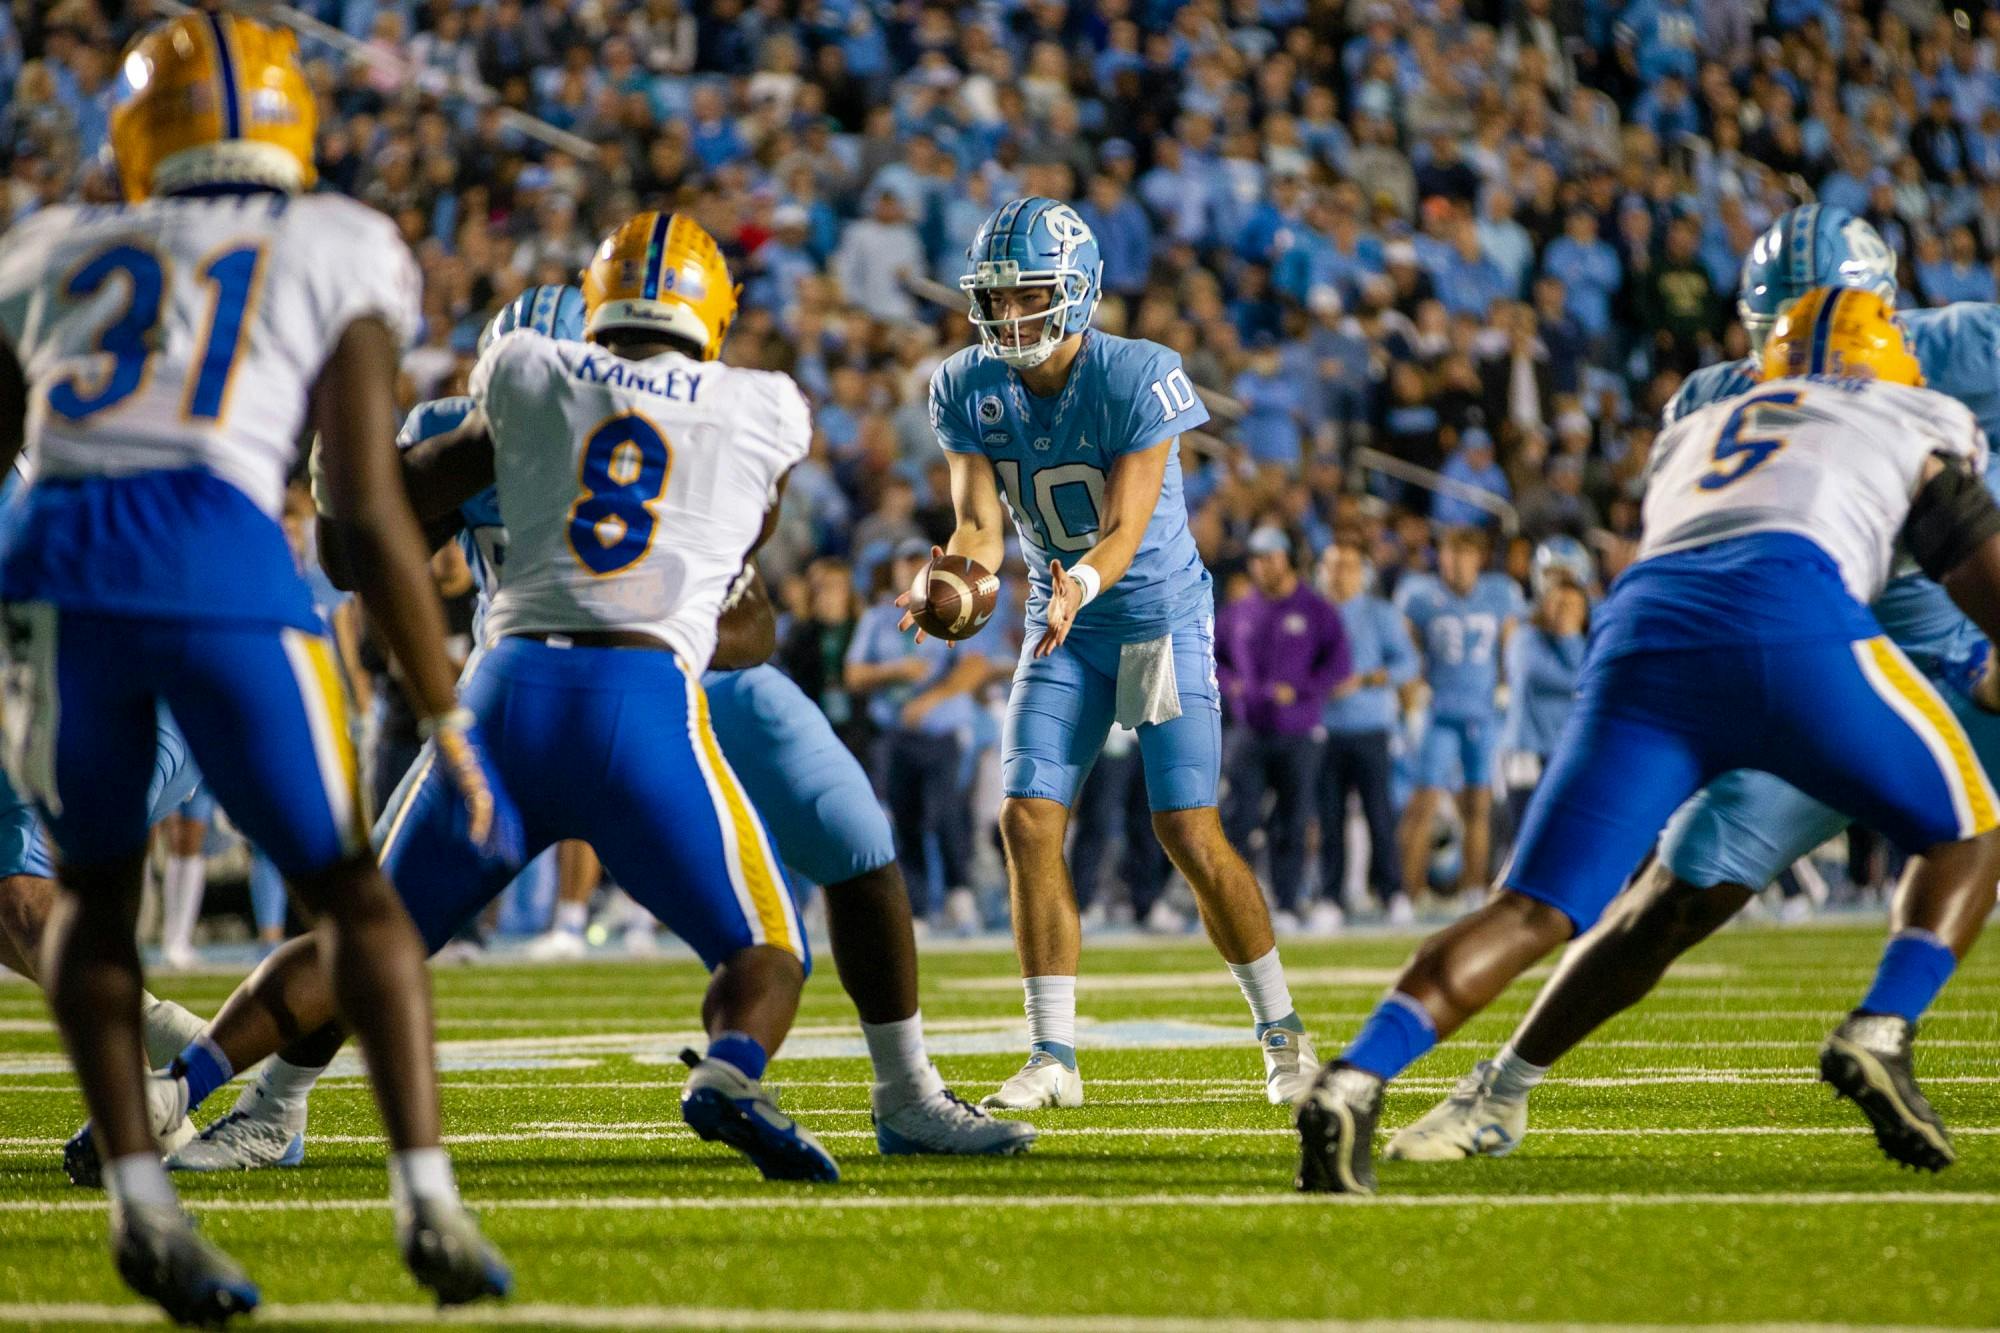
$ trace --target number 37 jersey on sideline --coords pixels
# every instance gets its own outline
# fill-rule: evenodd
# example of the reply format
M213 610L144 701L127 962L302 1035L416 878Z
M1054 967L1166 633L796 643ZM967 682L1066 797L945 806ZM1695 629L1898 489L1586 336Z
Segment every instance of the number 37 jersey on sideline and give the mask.
M1032 586L1026 621L1032 634L1045 624L1051 558L1072 564L1097 543L1109 474L1120 455L1144 450L1206 423L1210 416L1188 379L1177 353L1158 343L1087 332L1062 393L1046 399L1030 394L1012 369L975 346L952 355L933 375L929 392L933 427L946 452L983 454L991 459L1023 543ZM1094 632L1119 643L1149 640L1211 613L1211 582L1188 527L1178 451L1170 448L1158 504L1128 571L1076 616L1074 633Z
M488 642L513 632L615 629L647 633L671 647L689 671L702 672L713 654L722 601L754 543L784 475L806 455L810 441L809 409L794 381L782 374L701 361L676 353L633 362L589 343L560 341L524 328L494 341L474 368L469 389L490 423L501 521L508 535L507 554L483 629Z
M402 346L413 336L420 316L417 266L388 218L348 198L253 191L208 197L155 199L134 205L58 206L32 215L0 240L0 334L9 340L32 386L26 434L35 478L27 524L7 557L4 596L114 613L318 624L276 520L304 426L308 394L346 328L366 316L382 319Z
M1638 562L1736 537L1760 533L1790 533L1807 538L1833 559L1848 592L1863 605L1876 599L1896 569L1899 536L1932 455L1965 459L1976 472L1987 464L1987 443L1971 411L1959 401L1926 389L1870 380L1805 377L1764 382L1747 394L1706 407L1674 423L1658 442L1666 461L1648 482Z

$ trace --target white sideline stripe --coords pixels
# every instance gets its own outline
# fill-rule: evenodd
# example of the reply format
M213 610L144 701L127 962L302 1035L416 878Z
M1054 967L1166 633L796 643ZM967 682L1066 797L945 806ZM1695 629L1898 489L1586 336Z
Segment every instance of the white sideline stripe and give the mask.
M427 1304L375 1305L337 1302L261 1305L255 1313L254 1324L398 1324L615 1329L797 1329L817 1333L871 1333L912 1329L957 1330L976 1327L998 1333L1041 1333L1051 1326L1048 1318L968 1310L805 1310L638 1305L593 1308L551 1304L514 1304L441 1311ZM1593 1333L1665 1333L1682 1325L1517 1323L1426 1318L1343 1321L1065 1314L1060 1324L1083 1333L1414 1333L1477 1333L1481 1330L1589 1330ZM161 1315L150 1304L0 1303L0 1323L54 1322L119 1325L157 1325ZM1799 1333L1843 1327L1832 1323L1703 1324L1704 1333ZM1943 1333L1926 1327L1873 1325L1870 1333Z
M1210 989L1236 992L1239 983L1224 967L1216 966L1197 970L1149 972L1082 972L1078 978L1078 992ZM1387 987L1402 973L1402 963L1379 966L1288 966L1284 976L1289 987ZM942 991L1017 993L1022 988L1019 977L942 978L937 984ZM1724 980L1744 975L1741 966L1712 963L1695 963L1676 968L1672 976L1684 980ZM1553 975L1554 965L1543 964L1524 972L1521 980L1533 981Z
M1698 1207L1940 1206L1989 1208L2000 1204L2000 1192L1850 1191L1770 1193L1691 1192L1679 1193L1474 1194L1307 1195L1276 1188L1264 1193L1205 1194L1184 1192L1119 1195L1041 1194L879 1195L829 1190L721 1196L608 1196L467 1199L468 1205L484 1213L498 1211L712 1211L788 1209L802 1211L1025 1208L1038 1209L1345 1207L1435 1208ZM388 1198L189 1198L183 1201L194 1212L368 1212L389 1208ZM0 1213L101 1213L106 1206L101 1193L85 1199L0 1200Z

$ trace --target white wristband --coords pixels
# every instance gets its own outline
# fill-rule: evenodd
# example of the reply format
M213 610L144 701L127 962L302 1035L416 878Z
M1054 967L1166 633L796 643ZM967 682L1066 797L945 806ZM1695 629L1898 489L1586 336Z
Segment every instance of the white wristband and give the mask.
M1101 577L1095 568L1087 564L1080 563L1066 572L1082 587L1082 595L1078 608L1089 604L1101 591Z

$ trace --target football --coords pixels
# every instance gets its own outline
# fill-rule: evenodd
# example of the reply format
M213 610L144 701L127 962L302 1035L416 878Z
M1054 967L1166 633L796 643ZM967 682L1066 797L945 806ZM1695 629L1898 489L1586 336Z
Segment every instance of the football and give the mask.
M917 627L925 633L946 640L963 640L978 632L992 616L997 605L999 582L997 575L965 556L946 554L937 557L919 570L910 590L910 607Z

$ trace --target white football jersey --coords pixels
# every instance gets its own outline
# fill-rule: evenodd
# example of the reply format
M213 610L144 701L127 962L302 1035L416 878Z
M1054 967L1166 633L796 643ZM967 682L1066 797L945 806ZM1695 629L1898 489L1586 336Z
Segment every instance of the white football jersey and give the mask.
M1851 594L1864 604L1873 601L1896 571L1898 541L1928 461L1935 453L1969 460L1976 472L1985 470L1987 443L1972 412L1956 400L1930 390L1870 380L1805 377L1771 381L1682 418L1662 433L1654 448L1662 461L1650 477L1644 501L1640 560L1757 532L1788 532L1807 537L1834 559Z
M559 341L523 328L494 341L473 369L469 391L487 415L494 447L496 490L509 546L485 625L487 639L524 631L626 630L649 634L670 646L690 670L704 671L716 647L716 620L789 470L806 456L810 441L809 410L797 385L786 375L704 362L676 353L633 362L589 343Z
M418 324L420 281L415 261L389 218L349 198L330 194L294 196L254 192L210 197L158 198L133 205L55 207L35 213L0 239L0 329L24 367L32 390L27 435L35 475L52 478L110 476L199 467L229 481L269 515L277 516L305 422L307 394L342 334L357 318L379 316L406 346Z

